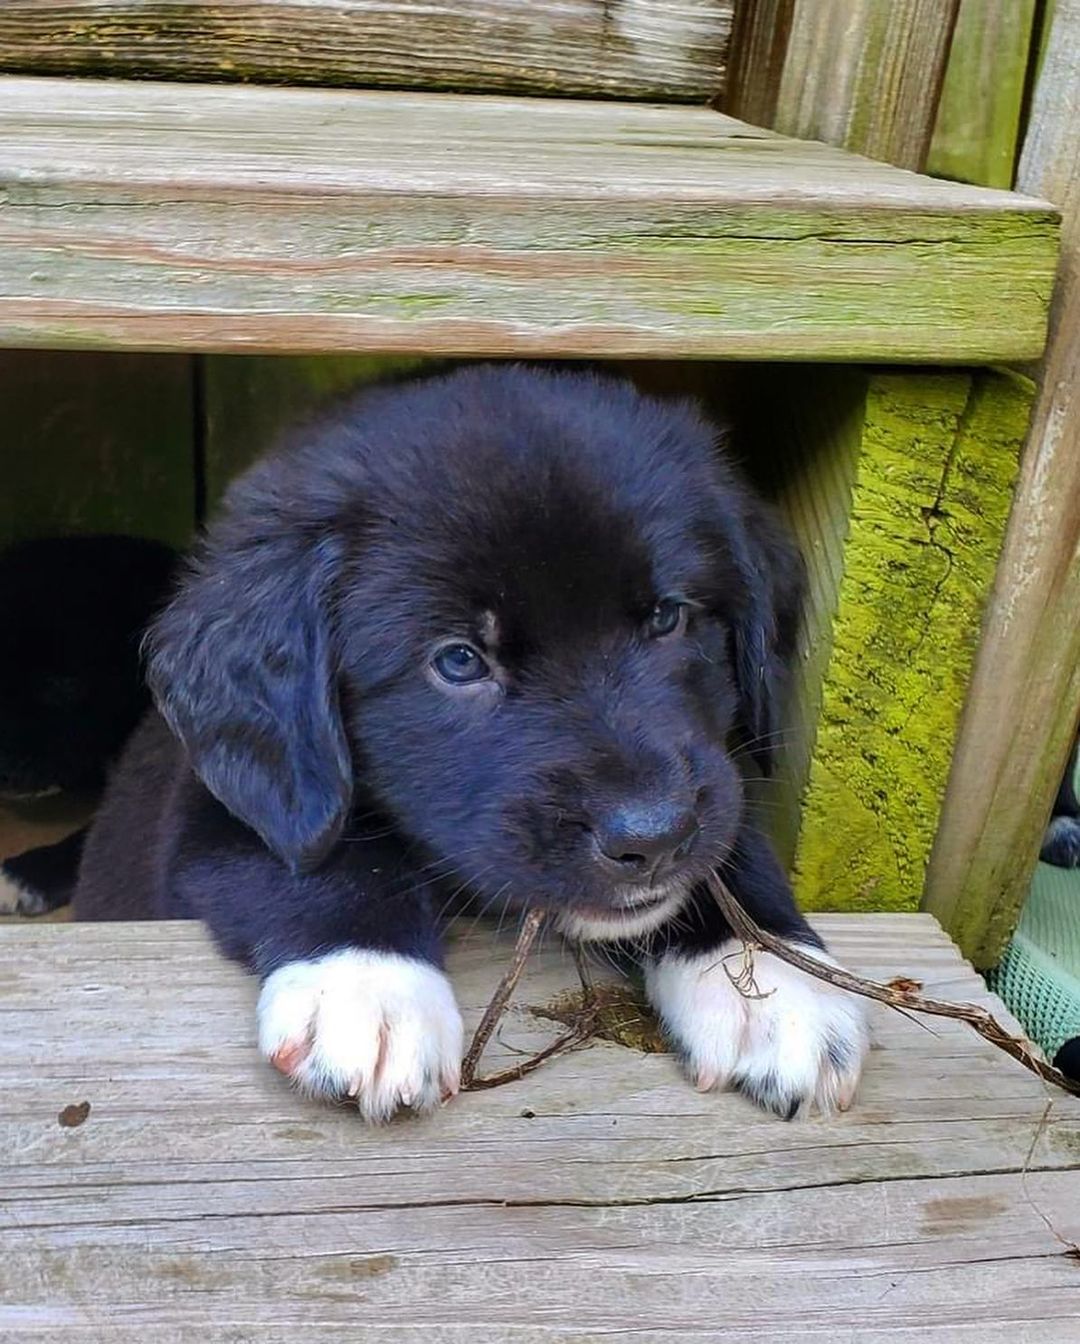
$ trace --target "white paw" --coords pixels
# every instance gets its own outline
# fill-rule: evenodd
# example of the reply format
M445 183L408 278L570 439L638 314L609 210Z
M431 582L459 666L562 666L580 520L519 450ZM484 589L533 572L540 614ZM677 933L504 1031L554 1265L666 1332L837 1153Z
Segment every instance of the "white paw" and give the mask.
M645 970L648 994L672 1039L683 1053L692 1081L703 1092L725 1084L736 1088L764 1107L788 1119L815 1106L824 1113L850 1107L870 1043L862 1000L803 973L770 953L754 951L751 964L740 940L730 940L711 953L686 958L669 954ZM806 953L836 965L829 956L809 946Z
M353 1098L366 1120L382 1122L404 1106L426 1111L458 1091L464 1028L448 978L429 963L395 954L345 948L317 959L291 962L271 974L263 984L257 1008L259 1048L265 1057L309 1094Z
M25 916L43 914L49 909L48 904L40 894L26 887L9 874L3 872L0 876L0 914L8 915L15 914Z

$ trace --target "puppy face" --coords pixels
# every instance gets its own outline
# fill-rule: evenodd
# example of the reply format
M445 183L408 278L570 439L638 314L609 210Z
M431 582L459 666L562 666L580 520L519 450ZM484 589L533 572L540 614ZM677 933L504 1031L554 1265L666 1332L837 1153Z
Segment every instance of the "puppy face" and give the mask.
M690 887L732 844L742 810L740 776L730 751L738 740L754 745L764 766L781 671L790 652L798 594L798 559L719 459L712 431L687 408L661 404L614 380L493 365L365 395L238 484L195 572L157 629L150 675L161 705L210 789L292 866L316 865L342 836L390 822L447 881L495 899L554 908L572 934L616 937L641 932L673 914Z

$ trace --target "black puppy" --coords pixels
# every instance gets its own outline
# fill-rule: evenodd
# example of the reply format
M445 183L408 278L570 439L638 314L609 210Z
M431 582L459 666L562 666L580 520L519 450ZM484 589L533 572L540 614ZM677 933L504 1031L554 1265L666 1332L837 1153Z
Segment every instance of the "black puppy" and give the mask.
M113 763L151 702L140 664L140 642L149 619L165 601L176 553L161 543L124 535L51 536L23 541L0 552L0 801L24 800L52 792L100 790ZM37 913L69 900L83 836L79 832L60 843L11 858L0 865L7 882L0 904L23 913Z
M98 788L150 701L140 665L140 642L149 620L165 600L176 557L170 548L154 541L118 534L27 539L0 552L0 797L24 798L55 791Z
M143 724L117 772L87 843L75 905L80 918L201 916L228 954L262 977L257 1023L262 1053L311 1092L353 1097L368 1119L434 1104L457 1088L463 1026L442 964L440 916L454 890L464 887L485 906L548 907L568 938L622 942L643 960L649 994L700 1089L730 1082L780 1114L850 1103L868 1045L860 1004L764 954L756 958L757 997L740 994L729 973L732 933L698 883L715 867L762 925L798 943L819 948L768 845L746 824L736 745L768 767L801 594L801 567L794 549L717 453L714 432L686 405L663 404L612 378L518 367L476 366L413 384L364 392L240 478L151 640L150 679L161 713Z
M1080 866L1080 805L1075 786L1080 737L1074 743L1054 803L1050 821L1044 834L1040 855L1041 861L1055 866L1069 868Z

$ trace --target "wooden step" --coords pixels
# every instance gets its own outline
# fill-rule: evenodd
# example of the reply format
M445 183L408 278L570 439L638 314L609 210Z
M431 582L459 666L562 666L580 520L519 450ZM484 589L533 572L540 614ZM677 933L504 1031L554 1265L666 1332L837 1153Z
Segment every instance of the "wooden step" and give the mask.
M287 351L401 351L459 355L611 356L987 362L1036 358L1042 348L1057 247L1057 216L1051 205L1010 194L936 181L820 145L776 136L706 109L447 95L9 78L0 80L0 343L15 346Z
M488 0L228 0L50 0L4 0L0 7L0 68L10 72L233 81L553 94L706 102L722 88L734 0Z
M303 1100L257 1055L254 1042L255 981L221 959L195 924L39 926L0 929L4 1023L0 1044L0 1329L11 1342L131 1344L200 1338L336 1344L365 1336L398 1344L558 1344L615 1339L736 1344L852 1340L865 1344L1015 1340L1020 1344L1076 1339L1080 1101L1049 1088L957 1021L918 1022L874 1006L875 1042L859 1098L847 1115L784 1124L735 1095L695 1093L670 1055L644 1052L638 1015L620 1045L605 1039L549 1062L521 1081L461 1096L431 1117L366 1130L353 1110ZM844 964L881 979L914 977L931 996L981 1002L1008 1023L1008 1015L926 915L824 918L818 927ZM527 1010L564 1004L577 985L570 957L552 945L533 959L481 1069L509 1067L551 1041L560 1028ZM470 1031L510 955L487 927L450 948L449 968Z

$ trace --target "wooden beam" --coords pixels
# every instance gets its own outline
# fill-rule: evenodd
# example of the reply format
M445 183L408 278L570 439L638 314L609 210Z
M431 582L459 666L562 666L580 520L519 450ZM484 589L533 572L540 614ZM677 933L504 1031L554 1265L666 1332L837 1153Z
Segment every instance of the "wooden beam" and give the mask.
M0 7L0 69L15 73L429 89L628 98L705 102L722 87L733 0L479 0L5 0Z
M926 160L959 0L745 0L733 35L729 84L722 104L730 114L771 126L787 135L817 139L900 166L921 170Z
M1036 0L962 0L950 53L926 170L945 178L1007 189L1013 186L1025 89L1032 49Z
M757 371L749 406L756 439L747 456L768 463L769 484L793 527L809 566L810 589L784 762L778 781L765 786L763 816L793 873L800 902L809 909L914 909L920 901L985 603L994 576L1033 391L1027 379L986 370L896 372L815 368Z
M1080 284L1080 0L1058 0L1019 171L1020 187L1055 199L1064 213L1063 253L1053 309L1051 335L1005 543L966 710L927 883L925 906L937 915L977 965L994 964L1012 932L1037 859L1039 843L1080 712Z
M0 82L0 344L234 351L637 357L979 361L1038 357L1056 252L1055 213L1039 201L921 178L814 143L781 138L707 110L583 102L10 78Z

